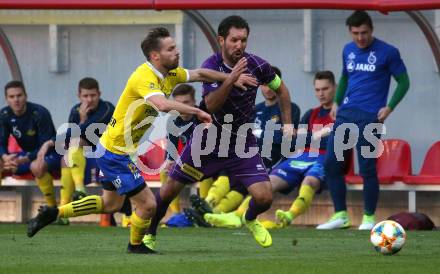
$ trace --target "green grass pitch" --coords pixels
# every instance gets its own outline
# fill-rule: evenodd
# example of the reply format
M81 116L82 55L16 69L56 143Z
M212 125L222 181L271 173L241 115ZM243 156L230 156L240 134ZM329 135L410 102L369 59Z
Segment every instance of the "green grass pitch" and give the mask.
M126 253L129 229L111 227L107 228L87 225L73 225L66 227L51 225L43 230L31 239L25 235L26 225L0 224L0 273L172 273L351 273L440 273L440 231L430 231L408 232L406 245L397 255L386 256L376 253L369 241L369 232L352 230L326 231L317 231L313 229L291 228L272 230L273 246L266 249L260 248L246 229L215 229L197 228L175 229L168 228L160 229L157 247L161 255L135 255Z

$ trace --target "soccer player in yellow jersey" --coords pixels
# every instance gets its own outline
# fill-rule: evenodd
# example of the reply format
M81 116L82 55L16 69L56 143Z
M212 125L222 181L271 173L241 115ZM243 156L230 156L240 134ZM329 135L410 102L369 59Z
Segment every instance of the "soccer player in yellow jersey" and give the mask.
M154 120L159 111L166 112L175 110L181 113L195 115L202 123L212 123L211 115L199 109L167 99L175 86L180 83L198 81L222 81L231 83L244 89L244 85L256 86L258 82L252 77L243 73L246 69L247 63L245 59L241 60L229 74L206 69L187 70L178 66L179 58L179 53L174 40L170 35L167 29L159 27L151 30L140 46L148 62L139 66L131 75L117 104L112 118L97 147L98 157L97 162L102 174L102 179L104 191L102 196L93 195L57 208L45 206L40 207L38 215L29 221L28 230L28 236L32 237L42 228L54 221L58 216L65 218L97 213L111 213L121 209L125 196L129 197L135 208L131 216L130 238L127 252L147 254L155 252L144 245L141 240L149 226L156 209L155 197L144 181L136 164L129 158L135 151L140 139Z

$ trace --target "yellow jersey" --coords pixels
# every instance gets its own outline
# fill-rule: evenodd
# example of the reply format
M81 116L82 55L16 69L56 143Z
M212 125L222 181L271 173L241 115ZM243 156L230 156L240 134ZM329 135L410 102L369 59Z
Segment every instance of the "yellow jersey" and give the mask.
M119 99L112 117L108 125L106 130L100 138L100 142L103 147L109 151L118 154L130 154L135 152L139 142L142 137L154 121L158 114L154 106L147 102L147 98L156 95L163 95L168 97L176 85L180 83L188 82L189 78L189 74L186 69L179 67L173 70L169 71L168 75L164 76L148 62L146 62L138 67L131 75L128 80L126 86Z

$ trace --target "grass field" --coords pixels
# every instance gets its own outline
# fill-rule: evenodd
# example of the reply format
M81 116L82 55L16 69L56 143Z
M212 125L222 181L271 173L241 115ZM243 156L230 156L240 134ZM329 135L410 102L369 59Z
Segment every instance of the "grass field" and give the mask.
M311 229L286 228L272 231L274 245L267 249L260 248L245 229L208 229L198 228L176 229L161 229L157 245L161 255L138 255L126 254L126 247L128 240L128 230L123 228L102 228L97 226L73 225L68 227L50 226L31 239L25 236L26 225L0 224L0 273L7 273L115 273L271 273L436 273L440 273L440 231L408 232L407 243L401 252L393 256L384 256L376 253L369 241L369 232L352 230L332 231L318 231Z

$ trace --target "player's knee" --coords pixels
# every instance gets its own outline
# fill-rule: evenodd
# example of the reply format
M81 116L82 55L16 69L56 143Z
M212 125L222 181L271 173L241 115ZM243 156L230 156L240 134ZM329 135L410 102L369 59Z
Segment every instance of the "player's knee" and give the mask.
M108 201L104 200L103 203L103 211L106 213L114 213L119 211L122 206L122 204L112 201Z
M33 175L37 178L41 178L44 174L46 172L46 168L45 170L44 166L42 167L36 164L35 160L34 162L31 163L30 168L31 171Z
M273 198L272 192L268 192L263 194L257 195L256 195L253 197L255 202L259 205L262 206L269 206L272 204Z

